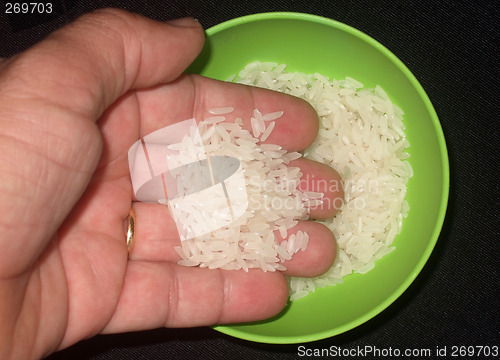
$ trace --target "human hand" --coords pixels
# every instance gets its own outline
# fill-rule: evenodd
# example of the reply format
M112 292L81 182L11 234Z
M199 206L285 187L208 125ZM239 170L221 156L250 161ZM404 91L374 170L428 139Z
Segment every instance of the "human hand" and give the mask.
M277 314L287 302L288 288L283 274L278 272L213 270L182 267L176 264L179 259L173 248L179 242L164 206L134 202L127 158L128 148L144 135L177 121L195 117L208 109L227 104L237 104L237 111L248 113L255 109L286 110L267 142L276 143L291 151L304 149L314 140L318 128L317 117L312 108L299 99L261 89L226 83L182 73L203 47L203 31L198 23L190 19L159 23L117 10L103 10L83 17L22 54L0 62L0 326L0 359L38 358L100 333L134 331L165 326L182 327L260 320ZM332 234L322 224L303 222L297 226L310 234L310 245L286 263L288 276L315 276L327 270L334 260L335 246ZM339 181L338 176L331 168L303 159L294 161L304 174L314 174L316 179ZM125 222L131 208L135 210L137 224L134 249L129 257L125 240ZM312 217L330 217L336 210L331 206L311 212ZM325 189L331 199L342 195Z

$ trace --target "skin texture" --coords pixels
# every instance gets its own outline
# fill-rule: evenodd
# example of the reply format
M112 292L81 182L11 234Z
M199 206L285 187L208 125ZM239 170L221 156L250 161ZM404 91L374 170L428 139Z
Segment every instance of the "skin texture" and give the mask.
M101 10L81 18L20 55L0 61L0 277L0 359L39 358L96 334L143 330L159 327L185 327L258 320L270 317L281 311L287 301L288 291L283 274L259 271L225 271L180 267L173 249L178 240L163 206L134 202L127 161L127 149L142 136L177 121L199 116L212 107L238 104L238 111L248 114L256 107L265 112L286 110L267 142L277 143L289 150L302 150L312 142L318 129L317 117L312 108L301 100L280 94L183 74L202 48L204 40L203 29L193 19L182 19L167 23L156 22L118 10ZM319 224L305 221L297 226L312 234L311 246L287 264L290 274L308 276L320 274L332 264L335 248L333 235ZM137 225L134 249L128 260L123 224L132 206L135 210ZM299 163L304 173L333 180L338 179L338 174L315 163ZM310 214L316 218L334 215L334 207L327 207Z

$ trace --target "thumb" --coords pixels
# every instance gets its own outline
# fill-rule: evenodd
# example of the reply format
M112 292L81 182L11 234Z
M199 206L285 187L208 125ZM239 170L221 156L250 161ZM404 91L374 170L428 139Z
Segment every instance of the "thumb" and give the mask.
M22 272L35 261L78 200L91 178L101 152L101 138L95 122L107 107L129 90L153 86L176 79L197 56L203 45L204 38L201 26L194 19L183 19L167 23L162 23L118 10L105 9L82 17L71 24L57 31L29 50L0 64L0 176L0 214L5 214L0 220L0 277L13 276Z
M110 105L128 90L149 87L174 80L187 68L200 52L204 41L203 29L197 21L191 18L185 18L163 23L117 9L104 9L83 16L73 23L54 33L27 54L27 65L33 65L23 77L28 81L30 76L43 81L44 86L43 95L47 99L80 112L97 118Z

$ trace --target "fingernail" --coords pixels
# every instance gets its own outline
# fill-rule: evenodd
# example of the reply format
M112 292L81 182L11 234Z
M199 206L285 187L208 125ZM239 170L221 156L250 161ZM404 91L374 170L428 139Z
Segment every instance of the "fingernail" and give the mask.
M182 18L171 20L167 22L170 26L171 25L179 27L191 27L198 26L198 21L193 18L189 17L186 17Z

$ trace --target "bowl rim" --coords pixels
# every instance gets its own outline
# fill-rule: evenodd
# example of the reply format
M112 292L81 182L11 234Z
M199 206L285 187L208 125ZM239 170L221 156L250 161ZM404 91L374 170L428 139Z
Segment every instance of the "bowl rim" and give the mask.
M442 164L441 200L433 231L428 244L423 254L413 269L401 284L377 306L364 314L340 326L325 331L303 336L275 336L252 334L239 329L238 325L252 325L252 323L219 325L211 327L224 334L248 341L272 344L296 344L320 340L335 336L355 328L380 314L406 291L423 269L435 247L443 226L448 205L450 180L450 174L448 152L444 135L438 116L427 94L418 80L402 61L398 58L387 48L369 35L355 28L336 20L317 15L297 12L265 12L242 16L221 23L207 29L206 33L208 37L235 26L266 20L296 20L317 23L344 31L367 43L378 50L398 68L410 82L417 92L424 103L429 114L436 134L440 151L440 160Z

